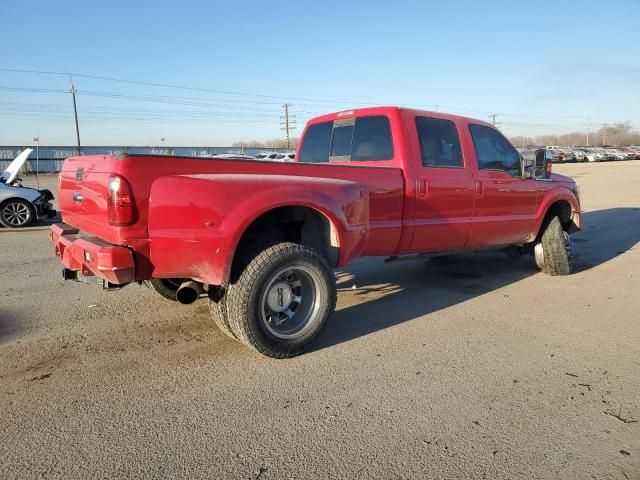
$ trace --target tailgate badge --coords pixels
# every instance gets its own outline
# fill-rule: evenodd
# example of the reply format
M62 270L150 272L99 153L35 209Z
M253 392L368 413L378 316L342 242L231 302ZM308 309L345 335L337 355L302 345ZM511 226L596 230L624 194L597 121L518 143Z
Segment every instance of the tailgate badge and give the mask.
M81 167L76 170L75 178L77 182L79 182L83 180L84 176L84 168Z

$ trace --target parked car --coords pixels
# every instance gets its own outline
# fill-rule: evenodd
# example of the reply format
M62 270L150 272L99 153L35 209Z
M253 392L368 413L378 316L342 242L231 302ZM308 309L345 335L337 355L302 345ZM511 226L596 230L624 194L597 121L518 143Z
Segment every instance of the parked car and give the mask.
M627 154L615 148L606 148L605 150L609 156L611 156L613 160L624 160L627 158Z
M274 160L278 156L278 152L263 152L258 154L257 154L255 158L259 160Z
M27 148L14 159L0 176L0 224L7 228L16 228L25 227L37 220L44 217L49 218L55 216L55 211L50 201L54 199L52 193L47 189L39 190L21 186L22 179L17 176L33 149Z
M583 161L590 162L598 162L603 160L604 156L600 153L592 148L581 148L577 149L581 154Z
M227 154L215 154L210 157L213 158L222 159L239 160L256 160L256 158L252 156L241 154L225 153Z
M609 152L605 149L600 147L593 147L591 150L595 153L599 155L600 159L599 161L608 161L615 160L616 158L613 154Z
M108 155L71 157L65 160L60 177L59 199L63 222L50 227L50 237L61 260L65 279L99 279L105 288L121 287L129 283L148 281L163 295L187 304L206 294L214 321L225 334L263 354L276 358L290 357L303 351L318 336L336 304L336 282L332 268L342 268L359 256L383 256L507 247L532 254L540 270L555 276L571 273L570 234L582 228L579 188L571 178L550 172L544 150L534 159L525 159L491 123L441 113L394 107L376 107L329 114L308 121L294 162L270 163L182 158L178 161L169 156ZM534 176L539 166L545 181Z
M576 162L582 162L587 161L586 156L585 158L585 153L584 149L578 148L571 148L570 150Z
M623 147L617 147L617 150L625 154L626 155L626 159L640 159L640 149L635 149L632 147L625 146Z
M290 162L295 160L295 153L279 153L275 158L275 160L280 161L286 162Z

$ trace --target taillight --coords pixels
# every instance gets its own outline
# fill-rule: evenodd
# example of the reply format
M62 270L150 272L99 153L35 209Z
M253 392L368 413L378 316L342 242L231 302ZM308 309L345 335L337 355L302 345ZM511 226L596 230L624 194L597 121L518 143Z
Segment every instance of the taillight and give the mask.
M116 175L111 175L108 184L108 217L110 225L115 226L127 226L134 222L134 201L129 183L123 177Z

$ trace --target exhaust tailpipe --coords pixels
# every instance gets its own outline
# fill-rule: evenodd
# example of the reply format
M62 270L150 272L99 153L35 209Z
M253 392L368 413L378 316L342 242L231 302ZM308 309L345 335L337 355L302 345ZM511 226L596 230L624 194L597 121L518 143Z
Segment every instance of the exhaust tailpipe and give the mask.
M186 281L180 285L176 293L176 300L182 304L190 304L195 302L200 296L203 292L202 284L194 281Z

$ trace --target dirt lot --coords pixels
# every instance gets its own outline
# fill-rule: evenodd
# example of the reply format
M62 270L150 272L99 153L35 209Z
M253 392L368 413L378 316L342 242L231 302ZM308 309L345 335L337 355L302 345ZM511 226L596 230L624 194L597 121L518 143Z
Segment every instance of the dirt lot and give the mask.
M639 479L640 475L640 241L640 162L561 165L556 170L574 176L581 184L586 227L574 237L578 273L556 279L536 272L530 257L513 260L500 253L473 253L433 259L417 258L385 265L381 259L365 259L338 273L339 307L314 351L292 360L268 360L227 339L212 326L204 300L191 306L178 306L137 285L112 293L90 285L63 282L44 227L21 231L0 231L0 478L66 478L123 477L296 479L309 478L556 478Z

